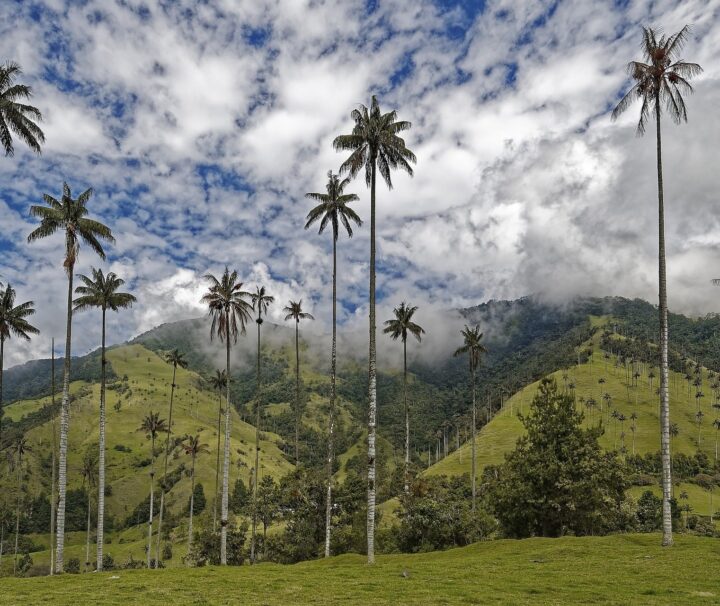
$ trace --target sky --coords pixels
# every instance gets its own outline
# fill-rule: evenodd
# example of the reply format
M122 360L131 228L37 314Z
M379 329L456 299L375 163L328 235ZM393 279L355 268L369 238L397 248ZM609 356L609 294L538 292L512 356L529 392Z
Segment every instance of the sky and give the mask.
M672 33L688 23L694 28L682 57L705 68L688 100L689 123L677 126L665 120L662 131L667 213L668 285L671 310L698 316L720 311L720 290L709 282L720 275L720 217L717 212L720 85L720 0L511 1L435 0L227 0L143 2L135 0L1 0L0 5L0 59L19 62L43 117L46 144L38 157L17 141L15 157L0 157L0 281L13 283L20 301L35 300L40 337L6 346L6 366L48 354L50 336L63 343L67 280L62 267L64 239L59 235L28 245L26 237L37 224L27 210L47 193L59 198L66 180L75 195L92 186L89 213L111 227L116 239L103 263L88 247L81 247L77 273L89 273L92 266L117 273L139 300L132 309L108 317L108 342L121 342L161 323L203 315L204 274L236 268L249 288L262 283L276 298L269 317L282 324L286 301L299 298L316 317L312 330L322 333L330 328L332 266L330 235L302 229L311 203L303 194L324 191L328 170L336 171L346 157L332 149L334 136L352 131L351 111L375 94L384 110L394 109L413 125L404 138L417 157L414 176L393 174L393 189L378 185L378 318L384 320L402 299L419 306L418 321L444 314L445 310L531 294L562 302L575 295L617 295L657 300L657 191L654 129L636 138L637 104L613 123L609 112L628 86L627 61L640 58L641 26L651 25ZM347 332L366 328L369 257L369 191L360 177L346 188L360 197L354 208L366 222L352 237L339 240L339 323ZM81 355L99 345L99 311L76 316L72 353Z

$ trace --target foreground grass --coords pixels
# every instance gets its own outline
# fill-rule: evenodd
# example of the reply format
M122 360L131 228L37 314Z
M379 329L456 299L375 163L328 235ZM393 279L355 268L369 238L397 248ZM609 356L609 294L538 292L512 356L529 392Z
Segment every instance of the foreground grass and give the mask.
M717 604L720 599L720 541L692 536L679 536L674 547L661 549L659 535L621 535L613 537L511 540L487 542L440 553L380 556L375 567L367 567L364 556L348 555L290 566L263 564L255 567L146 571L127 571L30 579L0 579L2 603L8 605L49 604L79 606L83 604L262 604L266 605L315 604L565 604Z

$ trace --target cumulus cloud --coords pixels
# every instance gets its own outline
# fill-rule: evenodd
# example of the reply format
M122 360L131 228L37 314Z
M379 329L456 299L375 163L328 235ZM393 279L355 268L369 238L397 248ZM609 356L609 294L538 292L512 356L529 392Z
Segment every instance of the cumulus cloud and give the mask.
M9 364L46 353L49 336L64 334L65 283L60 235L29 246L24 240L34 224L26 209L46 192L58 196L64 179L78 192L92 185L91 213L111 226L117 239L104 264L84 247L78 273L100 264L120 274L139 299L135 307L111 318L108 338L117 343L162 322L200 316L204 273L235 267L249 286L262 283L278 298L270 319L279 323L287 300L300 298L318 319L306 330L326 341L330 318L331 238L302 229L309 205L303 193L324 190L325 175L345 159L331 149L333 137L352 128L349 112L373 93L413 124L406 141L419 157L414 176L394 175L392 191L378 185L378 319L386 319L403 298L417 305L429 328L425 343L413 351L448 353L459 325L446 311L492 298L510 298L538 292L557 302L579 294L656 297L656 197L654 133L635 139L636 106L614 124L608 112L626 85L625 63L639 54L639 26L652 23L673 32L689 22L695 26L685 55L706 68L689 102L689 125L663 124L670 308L696 315L716 310L717 293L709 283L720 261L714 152L720 133L715 115L720 99L720 7L703 1L569 2L490 0L484 3L384 0L371 4L358 0L306 2L287 0L156 3L48 0L0 6L0 56L20 61L44 116L47 144L40 158L18 146L16 158L0 161L1 280L16 285L19 298L36 300L41 337L8 347ZM340 321L346 335L364 335L367 323L369 194L360 178L348 188L361 196L355 207L366 223L353 238L338 242ZM83 354L100 342L89 313L75 334L74 351ZM397 348L382 341L387 364L397 362Z

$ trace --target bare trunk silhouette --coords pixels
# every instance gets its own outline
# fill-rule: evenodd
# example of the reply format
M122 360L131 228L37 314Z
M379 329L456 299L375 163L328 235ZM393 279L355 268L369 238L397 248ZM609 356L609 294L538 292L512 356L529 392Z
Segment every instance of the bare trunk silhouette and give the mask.
M375 242L376 234L376 193L376 159L373 157L371 168L371 213L370 258L369 311L369 402L368 435L368 474L367 543L367 552L368 564L375 564L375 514L376 492L376 424L377 401L376 380L376 323L375 266L376 246Z

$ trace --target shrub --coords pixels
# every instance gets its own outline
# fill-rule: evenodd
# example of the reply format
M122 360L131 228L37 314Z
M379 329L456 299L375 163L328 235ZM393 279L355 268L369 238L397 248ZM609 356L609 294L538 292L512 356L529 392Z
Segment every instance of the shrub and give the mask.
M220 532L213 532L211 528L203 528L194 536L191 551L187 557L187 562L193 566L220 565ZM247 522L239 526L229 525L227 533L227 564L232 565L241 565L245 559L243 551L247 529Z
M105 553L102 560L103 564L103 570L110 571L110 570L114 570L115 566L113 557L109 554Z
M80 570L80 563L79 559L74 557L75 558L70 558L64 568L65 572L72 574L79 574Z
M173 555L172 546L170 543L165 543L163 547L162 554L163 561L164 560L168 560L172 559Z

